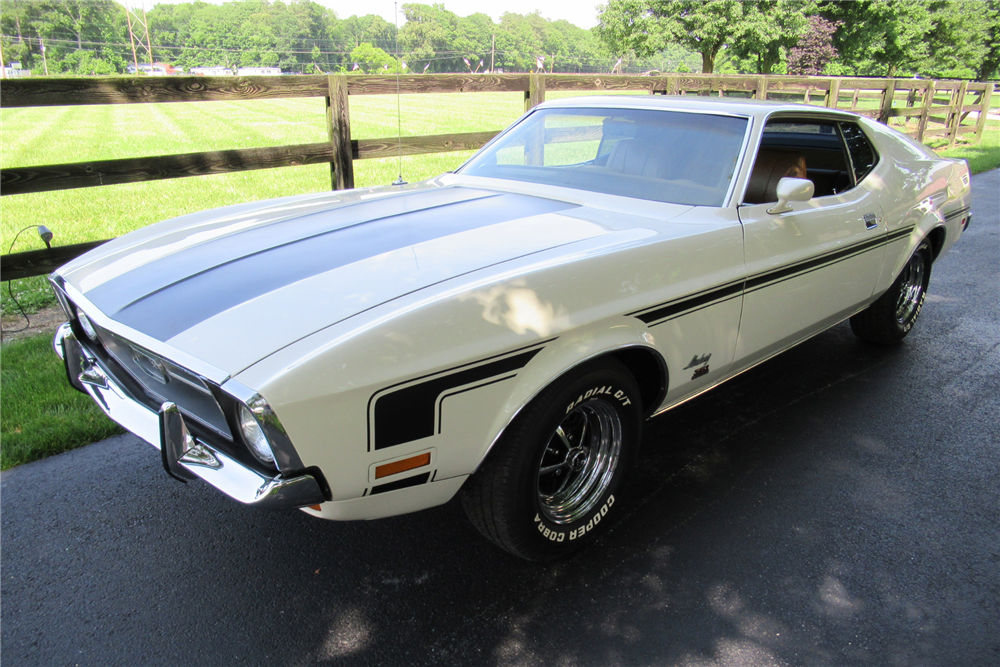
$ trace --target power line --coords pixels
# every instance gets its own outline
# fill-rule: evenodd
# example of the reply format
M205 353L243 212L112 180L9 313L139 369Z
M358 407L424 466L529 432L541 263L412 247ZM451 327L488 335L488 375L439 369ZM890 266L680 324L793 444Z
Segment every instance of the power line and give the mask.
M200 46L166 45L158 44L150 47L155 51L196 51L234 53L245 53L249 49L239 49L220 47L208 45ZM457 59L479 52L459 51L435 51L433 58L411 58L415 62L428 62ZM574 62L583 63L605 64L608 58L575 56L571 54L557 54L564 58L571 58ZM129 48L131 44L120 42L101 42L82 40L80 44L98 47L112 47L124 49ZM291 49L275 46L271 49L282 53L310 55L314 52L310 49ZM322 55L340 55L349 56L352 50L323 50L318 52ZM47 43L53 43L75 45L79 42L75 39L60 39L46 38ZM495 53L499 56L508 56L512 52L498 49ZM526 60L532 60L535 56L526 56L516 53L517 56ZM0 35L3 39L17 39L14 35ZM481 53L485 56L488 50ZM33 37L28 40L38 38Z

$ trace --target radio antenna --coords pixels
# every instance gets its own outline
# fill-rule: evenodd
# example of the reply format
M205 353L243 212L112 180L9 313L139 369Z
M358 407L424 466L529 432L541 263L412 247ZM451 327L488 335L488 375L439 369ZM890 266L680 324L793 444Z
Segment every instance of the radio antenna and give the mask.
M397 106L397 127L398 149L398 178L392 185L405 185L406 183L402 176L402 158L401 135L401 113L400 90L400 77L401 63L398 40L398 2L394 2L395 40L396 62Z

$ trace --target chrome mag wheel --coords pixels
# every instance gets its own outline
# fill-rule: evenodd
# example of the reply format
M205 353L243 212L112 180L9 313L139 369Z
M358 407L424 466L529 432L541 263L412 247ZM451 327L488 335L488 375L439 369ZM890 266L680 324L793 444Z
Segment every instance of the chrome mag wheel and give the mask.
M571 410L553 432L544 449L539 464L537 478L537 490L539 506L546 519L557 524L567 524L581 518L596 506L611 482L621 454L623 432L620 414L611 404L601 399L584 403Z
M908 263L901 276L896 308L896 320L900 325L905 326L915 318L919 311L922 303L925 287L925 280L924 275L925 265L923 254L918 252Z

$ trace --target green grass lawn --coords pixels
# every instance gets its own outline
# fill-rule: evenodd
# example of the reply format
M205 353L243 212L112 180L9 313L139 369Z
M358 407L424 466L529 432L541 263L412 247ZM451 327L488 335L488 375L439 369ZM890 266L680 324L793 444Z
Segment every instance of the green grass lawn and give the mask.
M0 109L0 168L320 142L327 140L324 101L318 97L308 99ZM328 164L304 166L20 195L3 198L0 208L0 250L3 254L42 248L38 235L28 229L10 250L17 232L28 225L46 225L55 235L54 243L62 245L116 237L163 219L236 203L332 189ZM523 93L403 95L399 100L402 135L411 136L501 130L523 114ZM352 138L359 139L394 137L397 133L397 97L389 95L351 97ZM455 169L471 155L471 151L403 157L402 176L411 183ZM355 161L355 180L358 187L390 184L399 177L400 160L387 158ZM28 312L54 304L44 277L14 282L14 293ZM5 289L0 292L0 310L8 316L17 312Z
M6 469L106 438L122 431L115 423L108 419L91 399L76 391L69 385L61 362L52 349L50 334L4 343L0 352L0 384L2 388L2 420L0 424L0 469Z
M0 167L13 167L327 141L323 99L286 100L0 109ZM28 225L45 225L54 232L56 244L69 244L119 236L152 223L191 212L243 202L331 189L331 179L328 165L304 166L3 197L0 212L0 250L8 254L17 232ZM474 95L447 94L401 96L402 131L405 136L504 129L524 111L522 94L486 93ZM358 139L392 137L397 133L395 96L361 96L351 101L352 135ZM402 170L406 181L422 180L458 167L471 152L403 157ZM356 160L355 179L358 187L393 183L400 172L398 159ZM29 313L54 303L43 277L14 282L11 288ZM30 229L19 237L13 252L42 248L38 235ZM7 315L17 312L4 288L0 293L0 309Z

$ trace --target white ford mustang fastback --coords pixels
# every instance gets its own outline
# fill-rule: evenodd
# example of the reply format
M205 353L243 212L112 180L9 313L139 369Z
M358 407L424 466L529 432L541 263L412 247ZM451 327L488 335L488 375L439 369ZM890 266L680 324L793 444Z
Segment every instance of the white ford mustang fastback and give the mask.
M443 504L458 493L471 520L486 537L518 556L543 561L584 545L617 515L628 470L635 463L643 422L847 318L859 338L887 345L902 340L921 313L933 261L956 241L969 222L969 172L964 162L942 159L892 129L847 112L791 104L645 96L572 99L538 105L456 171L423 183L298 196L187 215L118 238L64 266L50 279L70 318L54 339L73 386L88 393L113 420L160 449L165 470L181 480L199 477L239 501L340 520L381 518Z

